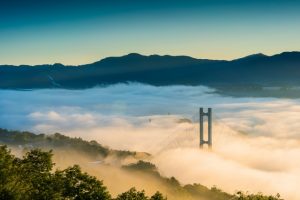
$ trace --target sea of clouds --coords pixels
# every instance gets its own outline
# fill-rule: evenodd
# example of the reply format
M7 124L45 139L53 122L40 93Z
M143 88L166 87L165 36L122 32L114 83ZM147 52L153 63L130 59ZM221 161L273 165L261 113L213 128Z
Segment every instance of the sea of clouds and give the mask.
M274 194L278 192L287 199L300 199L298 191L300 183L300 112L300 100L296 99L256 98L237 98L221 96L215 93L213 89L201 86L172 86L158 87L136 83L120 84L83 90L48 89L23 91L9 90L0 90L0 127L15 130L27 130L39 133L52 133L57 132L90 140L95 140L114 149L122 149L149 152L153 154L153 162L158 166L160 173L166 176L174 176L184 183L199 183L209 186L215 185L229 192L240 190L255 192L259 191L270 194ZM199 107L213 107L213 151L202 150L198 148L199 133L198 114Z

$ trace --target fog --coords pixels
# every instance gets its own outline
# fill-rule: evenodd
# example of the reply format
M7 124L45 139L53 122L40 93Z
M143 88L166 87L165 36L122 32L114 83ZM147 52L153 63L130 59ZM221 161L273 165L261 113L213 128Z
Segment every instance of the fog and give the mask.
M256 98L235 98L221 96L215 93L213 89L200 86L179 86L157 87L135 83L121 84L84 90L73 90L55 89L24 91L0 90L0 127L16 130L28 130L37 133L50 133L59 132L71 136L81 137L88 140L96 140L100 143L115 149L142 151L153 154L152 162L156 164L161 174L167 176L174 176L183 183L200 183L207 186L215 185L228 192L233 192L240 190L255 192L261 191L267 194L274 194L279 193L286 199L300 199L297 189L300 184L300 162L298 158L300 154L300 100L296 99ZM199 138L198 111L199 107L213 107L213 147L211 151L198 149L198 142Z

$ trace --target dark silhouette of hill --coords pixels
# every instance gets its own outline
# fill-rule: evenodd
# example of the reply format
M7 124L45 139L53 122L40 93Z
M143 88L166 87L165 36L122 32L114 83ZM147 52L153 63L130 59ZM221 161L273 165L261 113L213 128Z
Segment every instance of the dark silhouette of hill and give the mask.
M220 60L197 59L186 56L161 56L157 55L145 56L133 53L120 57L109 57L93 63L79 66L65 66L61 64L30 66L25 65L17 66L4 65L0 66L0 89L23 89L46 88L53 88L57 87L73 89L77 89L93 87L99 85L127 82L139 82L158 86L167 85L176 85L180 84L187 85L205 85L219 88L226 87L250 87L261 86L265 87L282 86L300 86L300 52L285 52L280 54L269 56L261 54L257 54L230 61Z

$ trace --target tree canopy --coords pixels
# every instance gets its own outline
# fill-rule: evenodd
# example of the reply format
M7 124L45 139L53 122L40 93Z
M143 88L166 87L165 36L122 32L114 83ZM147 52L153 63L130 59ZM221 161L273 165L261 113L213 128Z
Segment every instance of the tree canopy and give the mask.
M61 200L65 199L72 200L111 200L112 198L107 189L103 184L103 182L81 171L80 166L76 165L63 170L53 170L54 163L52 161L52 151L43 151L39 149L34 149L26 153L22 158L18 158L11 154L10 150L5 146L0 146L0 200L20 200L18 199L28 200L36 199L41 200ZM145 195L144 191L137 191L133 188L119 195L115 200L165 200L162 194L158 192L149 198Z

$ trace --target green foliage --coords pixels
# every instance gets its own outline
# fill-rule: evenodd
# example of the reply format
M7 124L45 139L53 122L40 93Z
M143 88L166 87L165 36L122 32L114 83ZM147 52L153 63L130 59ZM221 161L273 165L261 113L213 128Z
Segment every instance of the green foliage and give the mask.
M123 193L117 196L116 200L148 200L148 197L146 196L144 191L138 191L134 188L132 188L126 192Z
M261 193L254 194L250 194L239 191L239 192L236 193L234 198L232 199L237 200L283 200L279 197L281 196L278 194L275 196L268 196L264 195Z
M119 195L118 196L115 200L167 200L167 198L163 196L160 192L157 192L149 198L150 197L146 196L144 190L140 191L137 191L134 187L129 190Z
M110 196L106 189L103 185L102 181L97 180L95 177L92 177L85 173L82 173L79 166L75 165L76 166L70 167L62 171L56 171L55 175L56 183L58 183L63 187L61 188L63 196L69 198L67 199L86 200L103 200L110 199Z
M31 150L21 159L14 157L6 146L0 146L0 180L1 178L0 187L0 199L11 200L17 200L21 199L26 200L37 199L42 200L51 199L68 199L81 200L85 199L107 200L111 199L106 187L104 187L102 182L91 176L82 172L79 166L73 166L61 171L57 170L52 173L52 169L54 165L52 161L52 151L44 152L38 149Z
M138 170L149 171L153 171L151 172L157 171L157 169L155 165L149 162L144 161L140 160L136 163L133 163L122 167L126 169Z
M166 179L167 183L171 185L176 187L180 187L181 186L179 182L175 177L171 177L171 178Z
M0 200L17 200L21 199L26 200L36 199L41 200L55 199L82 200L111 200L111 196L102 182L98 180L94 177L82 172L79 166L75 165L66 169L53 172L52 151L45 152L39 149L34 149L28 152L21 158L17 158L13 156L6 146L0 146ZM146 196L144 191L138 191L134 188L131 188L130 190L119 195L115 200L166 200L161 193L157 192L152 196L150 198Z
M190 185L185 185L184 188L192 197L197 198L202 197L205 199L211 199L218 200L231 199L233 196L221 190L214 186L210 189L200 184L192 184L194 185L188 184Z
M163 196L160 192L157 191L155 194L150 197L150 200L167 200L167 198Z
M1 183L0 190L0 199L13 199L17 197L17 193L15 191L14 187L16 184L16 177L15 179L16 174L14 172L16 168L14 164L15 160L14 156L10 154L10 152L7 148L6 146L0 146L0 185Z
M124 158L130 156L135 156L137 152L112 150L108 148L103 146L94 140L89 142L84 140L80 138L73 138L57 133L50 135L40 134L36 134L29 132L24 132L8 130L0 128L0 144L10 145L17 146L15 145L21 146L28 149L36 148L51 149L64 149L77 151L85 155L94 159L98 159L100 157L104 158L110 155L116 156L120 158Z
M19 185L22 189L21 194L24 190L23 199L54 199L59 197L59 193L56 191L55 184L51 171L54 165L52 162L52 157L53 155L51 151L47 152L43 152L39 149L35 149L27 152L23 159L17 159L16 166L17 164L17 176Z
M260 193L256 194L250 194L239 192L233 195L225 192L215 186L208 188L200 184L190 184L183 186L180 183L174 176L169 178L163 177L159 174L155 165L151 163L140 160L139 162L123 166L123 168L129 170L134 173L137 172L143 172L155 178L160 181L162 185L166 186L168 193L179 199L185 199L194 200L199 199L222 200L277 200L281 200L279 195L273 196L266 196ZM126 199L125 197L135 197L137 192L136 190L130 190L124 194L128 196L123 195L122 198ZM164 199L160 193L157 193L151 197L150 200L159 199ZM133 198L126 198L131 199Z

